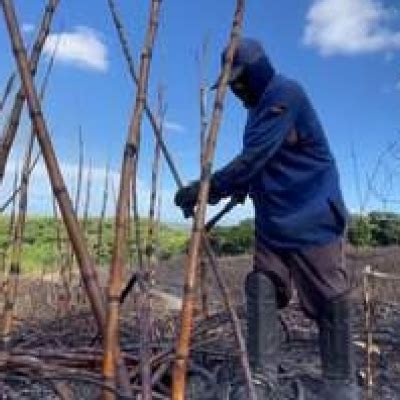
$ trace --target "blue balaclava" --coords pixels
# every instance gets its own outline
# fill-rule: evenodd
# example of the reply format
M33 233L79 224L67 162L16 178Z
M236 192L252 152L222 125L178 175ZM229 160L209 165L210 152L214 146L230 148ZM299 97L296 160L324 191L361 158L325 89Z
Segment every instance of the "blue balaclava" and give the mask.
M260 42L251 38L241 38L234 55L231 73L229 81L230 84L239 78L243 82L246 87L246 90L249 92L252 104L246 104L246 100L242 98L239 94L234 92L245 104L248 107L256 104L263 94L268 84L274 75L275 72ZM222 54L221 64L224 65L227 50L226 48Z

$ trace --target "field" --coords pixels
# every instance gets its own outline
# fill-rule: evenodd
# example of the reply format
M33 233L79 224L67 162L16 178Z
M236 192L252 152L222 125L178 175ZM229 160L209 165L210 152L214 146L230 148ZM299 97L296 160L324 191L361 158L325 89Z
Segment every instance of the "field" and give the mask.
M21 264L23 273L40 273L44 267L46 272L51 272L60 261L60 257L64 257L70 252L68 245L66 230L62 226L60 234L62 250L59 254L57 239L57 224L54 218L50 217L41 217L29 217L26 223ZM110 218L104 220L102 224L102 236L100 250L98 247L99 239L98 241L99 222L99 218L89 218L86 223L85 234L92 256L99 265L107 264L111 261L112 241L114 230L113 226L114 220ZM188 234L184 229L172 228L163 224L160 227L158 238L158 250L160 258L166 258L183 251L188 238ZM9 221L9 217L0 215L0 251L4 250L9 239L8 227ZM148 225L147 220L142 220L141 231L141 237L144 245L144 240L147 236L147 231ZM0 255L0 272L4 267L4 262L8 262ZM131 238L131 245L132 255L136 252L133 244L135 239ZM59 221L58 225L63 225Z
M278 1L264 7L261 2L213 2L136 2L96 1L70 2L59 9L59 0L28 2L0 1L5 23L0 35L2 53L0 113L0 398L6 400L229 400L233 380L245 372L251 390L251 380L259 378L250 368L243 335L247 332L243 285L251 268L254 230L253 210L242 208L239 225L227 227L220 220L250 194L274 222L261 227L285 241L285 221L295 221L291 233L301 244L303 231L320 240L346 226L347 256L352 285L351 302L357 381L367 400L400 400L400 267L400 217L396 187L400 146L387 135L396 130L397 118L391 120L389 112L397 107L395 73L387 78L393 51L399 47L398 32L392 23L397 14L381 1L359 0L353 8L344 2L330 13L334 0L291 2L288 13ZM317 325L303 315L295 290L289 306L280 312L281 352L278 385L285 400L323 400ZM322 75L338 64L335 58L379 52L388 57L368 57L368 64L352 62L343 68L338 82ZM181 210L192 228L166 225L165 220L176 221ZM208 205L218 203L222 210L207 222ZM286 45L263 40L283 31ZM350 210L360 210L346 221L340 191ZM290 65L287 79L273 65ZM261 38L247 38L246 24ZM389 145L377 156L373 153L387 141ZM344 151L352 143L352 163ZM227 95L230 91L238 101L235 107ZM318 221L306 219L310 208ZM282 10L291 23L281 24ZM90 217L92 210L101 210L98 218ZM218 164L233 159L225 169ZM322 110L321 125L316 110Z
M72 391L76 399L95 399L101 386L99 374L101 363L101 349L95 323L85 300L79 297L79 289L76 285L72 308L66 309L61 285L52 273L39 279L30 277L22 279L17 309L11 360L12 370L3 372L3 389L7 399L50 399L57 398L53 391ZM232 331L213 277L209 272L207 279L209 298L210 316L205 319L201 317L200 305L197 306L192 353L192 385L187 399L223 399L224 394L217 390L228 390L230 377L225 372L238 367ZM392 282L375 280L371 282L373 321L373 346L372 359L374 382L374 399L393 400L400 397L400 344L398 334L400 327L400 289ZM289 307L282 312L282 341L281 384L289 399L295 399L296 381L300 379L314 396L309 399L317 399L320 388L316 325L304 318L295 296ZM178 318L183 281L183 261L181 256L175 256L159 263L155 271L152 292L152 351L154 355L165 352L173 343L179 325ZM391 247L372 250L348 249L349 268L353 271L353 292L354 340L359 381L365 387L366 356L365 345L364 313L361 282L363 268L368 264L381 271L397 274L398 268L396 261L400 255L400 248ZM139 354L138 344L139 334L136 310L137 292L133 291L124 305L121 332L121 342L128 364L134 373ZM243 279L251 267L251 257L245 255L220 258L220 267L238 310L242 315ZM163 397L168 394L169 368L159 364L159 379L153 389ZM67 382L66 388L50 386L50 377L59 376L57 382ZM33 376L28 371L36 361L41 373ZM99 271L105 286L105 274Z

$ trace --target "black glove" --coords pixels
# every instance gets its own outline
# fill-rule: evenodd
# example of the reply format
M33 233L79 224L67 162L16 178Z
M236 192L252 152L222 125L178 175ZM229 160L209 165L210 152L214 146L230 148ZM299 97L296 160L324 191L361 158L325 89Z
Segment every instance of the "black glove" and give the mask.
M188 185L179 189L175 195L174 201L176 205L182 209L185 217L186 218L193 216L194 212L193 210L195 206L197 199L200 186L198 181L194 181Z
M213 205L214 205L218 204L221 199L221 197L219 193L215 190L212 179L211 178L209 193L208 200L208 204Z
M195 181L180 189L176 192L174 201L176 205L182 209L185 219L194 215L194 208L196 204L200 185L199 181ZM211 178L210 187L208 200L208 204L212 205L216 205L221 199L221 195L214 189L212 179Z
M237 204L244 204L246 200L248 193L248 188L243 188L242 190L238 190L233 193L231 197Z

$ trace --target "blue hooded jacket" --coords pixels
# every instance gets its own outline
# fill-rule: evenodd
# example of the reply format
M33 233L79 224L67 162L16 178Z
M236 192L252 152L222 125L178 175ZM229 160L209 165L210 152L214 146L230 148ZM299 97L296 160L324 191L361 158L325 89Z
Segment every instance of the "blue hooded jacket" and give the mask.
M301 86L296 82L275 73L265 54L256 61L246 66L249 88L260 95L257 104L249 109L243 140L243 148L240 154L225 167L213 174L211 182L211 192L213 196L225 197L247 192L253 200L255 211L256 238L268 247L280 249L301 249L324 244L337 240L344 233L347 217L347 213L341 192L337 168L323 129L315 111Z

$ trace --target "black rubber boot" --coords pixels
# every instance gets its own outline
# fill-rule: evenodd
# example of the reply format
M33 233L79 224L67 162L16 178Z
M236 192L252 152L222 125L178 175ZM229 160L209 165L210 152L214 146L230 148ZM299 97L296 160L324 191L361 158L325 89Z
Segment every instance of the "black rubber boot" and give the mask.
M320 317L318 323L320 331L319 337L320 341L320 349L322 365L322 372L324 383L324 400L358 400L361 398L360 391L356 383L353 362L353 358L351 334L350 307L347 295L326 304Z
M247 347L251 372L256 390L258 399L263 400L276 400L280 399L277 388L278 380L278 353L280 342L278 314L276 296L276 289L271 279L264 274L257 272L251 272L246 279L245 288L247 312ZM247 391L242 377L233 388L230 398L230 400L243 400L248 399Z

